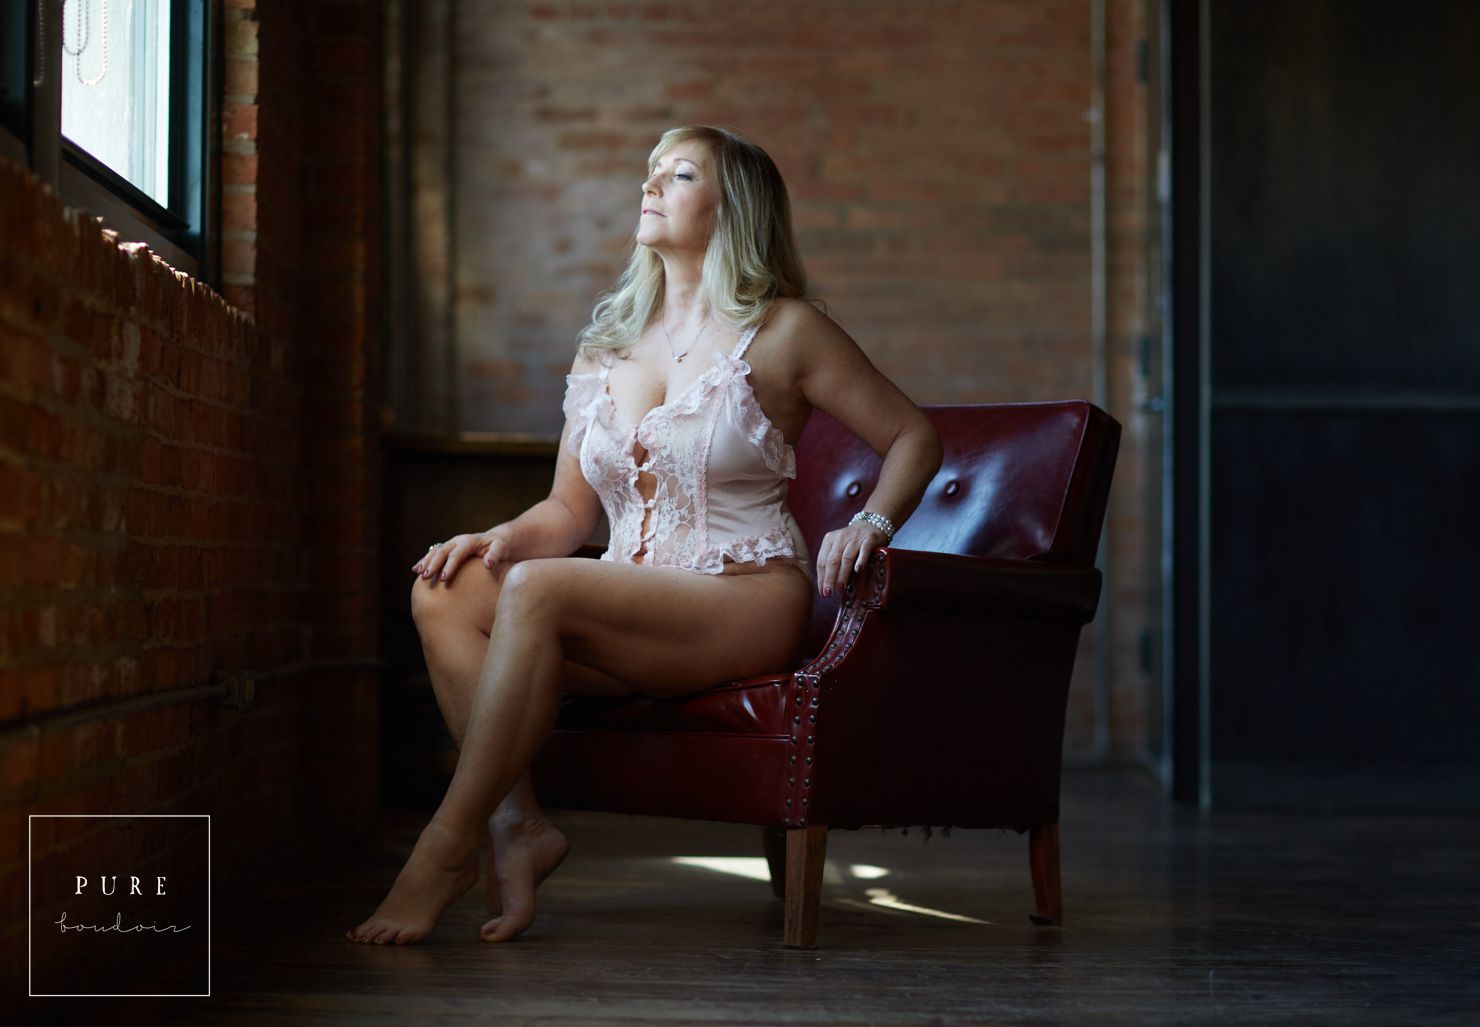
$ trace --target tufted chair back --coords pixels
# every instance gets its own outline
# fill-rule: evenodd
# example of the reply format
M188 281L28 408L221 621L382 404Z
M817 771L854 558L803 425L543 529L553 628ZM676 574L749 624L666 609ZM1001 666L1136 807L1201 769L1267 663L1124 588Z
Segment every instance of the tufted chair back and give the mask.
M1093 564L1119 438L1119 426L1100 409L1082 400L966 406L922 406L939 434L945 451L942 466L914 512L899 529L892 544L903 549L1056 563ZM789 490L788 504L802 529L814 564L824 534L844 525L862 507L876 485L881 458L831 416L815 409L796 445L797 475ZM824 644L835 621L841 594L816 598L805 653L814 656Z

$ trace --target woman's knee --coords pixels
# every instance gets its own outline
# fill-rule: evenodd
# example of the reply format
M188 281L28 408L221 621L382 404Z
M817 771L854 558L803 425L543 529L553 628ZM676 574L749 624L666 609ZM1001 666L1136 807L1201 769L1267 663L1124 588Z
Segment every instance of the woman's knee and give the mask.
M529 612L549 609L553 598L558 591L558 574L551 561L535 560L523 560L510 566L502 582L499 598L499 607L512 613L516 611Z
M425 622L439 621L447 616L454 608L454 597L447 584L435 578L425 579L418 576L412 587L410 599L412 619L419 625Z
M419 628L427 624L443 624L450 618L459 618L475 626L486 635L490 631L503 589L501 582L514 565L501 565L491 572L480 561L474 560L458 568L451 582L443 582L436 578L426 579L418 577L412 586L410 599L412 616Z

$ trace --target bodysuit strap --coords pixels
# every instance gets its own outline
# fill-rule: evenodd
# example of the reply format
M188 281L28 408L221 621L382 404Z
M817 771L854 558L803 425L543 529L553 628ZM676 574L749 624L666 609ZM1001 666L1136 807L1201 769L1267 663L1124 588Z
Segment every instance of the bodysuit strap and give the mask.
M758 324L750 327L743 333L738 341L735 349L731 355L732 359L738 359L742 358L750 343L759 330L760 325Z

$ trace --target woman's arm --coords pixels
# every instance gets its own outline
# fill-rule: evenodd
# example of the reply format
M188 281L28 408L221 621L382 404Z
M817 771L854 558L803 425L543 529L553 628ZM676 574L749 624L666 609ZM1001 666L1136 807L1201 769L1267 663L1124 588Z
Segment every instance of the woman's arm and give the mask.
M921 502L924 492L942 464L943 450L938 434L923 411L874 365L845 331L829 318L806 303L788 304L792 325L787 335L796 342L790 349L796 354L798 387L809 404L827 412L883 457L877 484L862 508L885 515L897 530ZM847 583L852 573L862 567L872 550L887 541L883 530L862 522L841 526L825 535L817 555L818 587L824 596Z
M568 556L590 537L603 513L599 499L581 470L578 457L568 449L568 439L574 427L571 419L567 419L560 437L555 475L549 496L513 519L495 527L494 531L504 536L508 546L506 559L511 560ZM594 361L577 357L572 367L572 373L583 373L594 369Z
M568 417L559 441L555 476L549 497L535 504L518 516L482 532L460 535L431 551L411 569L424 577L436 576L450 581L465 560L479 558L490 568L501 562L511 562L534 558L567 556L589 538L602 514L599 498L584 477L577 457L568 450L568 441L574 425ZM579 357L573 371L582 369Z

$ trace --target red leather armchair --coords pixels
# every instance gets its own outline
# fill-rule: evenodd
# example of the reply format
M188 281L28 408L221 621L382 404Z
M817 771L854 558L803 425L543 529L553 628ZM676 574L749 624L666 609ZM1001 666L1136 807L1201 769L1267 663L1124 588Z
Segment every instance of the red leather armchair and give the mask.
M828 829L920 825L1007 828L1028 833L1037 922L1060 923L1058 804L1066 697L1080 631L1096 611L1102 574L1093 566L1119 442L1121 426L1101 409L1082 401L923 407L942 437L945 461L916 510L840 596L816 600L809 637L795 665L677 699L569 696L531 774L540 801L554 807L759 824L777 895L784 900L784 944L813 947ZM814 555L824 533L846 523L872 491L881 459L831 417L815 410L797 445L797 471L788 500Z

